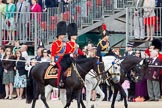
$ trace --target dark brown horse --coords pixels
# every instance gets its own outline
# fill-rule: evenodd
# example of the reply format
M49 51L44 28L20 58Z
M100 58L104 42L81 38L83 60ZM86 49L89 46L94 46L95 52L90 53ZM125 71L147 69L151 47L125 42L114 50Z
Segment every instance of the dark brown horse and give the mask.
M82 86L83 88L84 84L85 75L92 69L97 72L98 71L97 67L98 63L98 59L94 57L95 58L85 58L77 61L72 58L71 58L69 54L65 55L64 55L62 59L60 64L62 68L62 72L63 72L68 69L67 68L71 67L71 76L68 77L64 79L65 87L66 88L67 102L64 108L68 108L70 105L71 101L75 98L77 99L78 107L79 108L80 108L80 102L83 108L85 108L85 106L82 99L81 94ZM54 87L57 87L56 83L56 79L51 79L45 80L44 78L45 72L47 68L49 65L49 63L42 63L38 64L32 68L30 74L31 72L29 83L27 89L31 91L27 92L27 103L31 103L33 99L32 108L35 108L35 104L37 99L38 99L39 94L41 94L41 99L47 108L49 108L48 104L47 104L45 96L45 92L44 87L49 84ZM33 94L32 86L30 85L32 82L31 83L31 79L32 77L36 84L36 92L34 93L34 97L30 94Z
M123 58L119 64L116 64L119 66L113 66L113 63L112 66L114 68L114 72L116 70L120 71L120 74L112 73L108 71L110 70L105 70L107 71L102 73L107 77L104 77L104 81L106 79L110 84L110 85L114 87L114 91L113 98L111 106L111 108L114 108L114 106L116 98L118 92L119 90L124 100L124 104L125 108L128 108L128 106L126 98L126 94L124 90L121 85L122 85L122 84L127 77L127 76L131 75L129 73L132 69L135 76L131 77L134 78L136 80L141 80L144 75L144 73L148 66L148 61L147 59L143 59L135 56L127 56ZM118 80L114 78L116 78L119 77L121 78ZM120 70L117 68L120 67ZM114 77L115 76L117 77Z

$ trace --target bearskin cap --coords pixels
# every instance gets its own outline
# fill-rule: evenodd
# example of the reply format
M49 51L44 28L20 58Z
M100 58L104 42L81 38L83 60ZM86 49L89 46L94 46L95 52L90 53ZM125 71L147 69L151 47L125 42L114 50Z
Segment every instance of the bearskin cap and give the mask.
M57 37L58 39L59 35L66 35L67 30L67 26L65 21L60 21L59 23L58 21L57 28Z
M159 49L160 52L161 50L162 43L160 39L153 39L152 44L155 48L155 49Z
M77 36L78 34L77 24L75 23L70 23L68 26L67 32L68 36L69 41L71 37L72 36Z

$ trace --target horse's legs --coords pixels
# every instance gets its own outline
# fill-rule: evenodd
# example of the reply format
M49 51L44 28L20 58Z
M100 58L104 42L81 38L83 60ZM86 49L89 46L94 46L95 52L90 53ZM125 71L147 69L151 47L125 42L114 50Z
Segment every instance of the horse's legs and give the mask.
M111 106L111 108L114 108L115 100L116 102L116 97L118 93L118 88L117 90L116 86L114 86L114 91L113 98Z
M82 89L75 92L77 92L77 104L78 108L80 108L81 94L82 96L81 92L82 94Z
M45 85L45 94L46 100L49 98L50 94L51 90L52 92L53 87L51 85L47 85L46 87ZM46 108L46 107L43 103L43 107L41 108Z
M123 99L124 99L124 106L125 106L125 108L128 108L127 100L126 97L127 97L126 94L123 88L122 87L120 87L120 90L119 90L122 96L123 96ZM120 85L121 86L121 85Z
M50 108L49 107L46 101L45 94L44 86L43 85L39 88L41 95L41 99L46 107L46 108Z
M82 108L86 108L83 101L82 92L80 92L80 102L82 106Z
M36 84L36 90L33 101L32 106L32 108L35 108L36 100L37 100L40 93L38 86L41 84Z
M67 90L66 88L66 93L67 99L66 104L64 108L69 108L70 104L72 100L72 91L73 89L72 88L68 88Z
M66 89L60 89L60 99L64 107L66 104Z

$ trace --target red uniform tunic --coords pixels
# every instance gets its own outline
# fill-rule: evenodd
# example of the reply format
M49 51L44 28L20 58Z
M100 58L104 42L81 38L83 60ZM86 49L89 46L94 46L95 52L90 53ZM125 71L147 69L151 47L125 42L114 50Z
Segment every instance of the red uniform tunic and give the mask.
M59 84L61 71L61 67L59 61L60 63L61 59L63 56L65 52L65 46L64 46L62 41L58 40L57 40L53 42L52 45L51 51L51 55L52 61L54 58L54 62L57 64L59 71L58 70L58 75L57 84Z
M68 54L73 53L75 58L76 57L79 55L84 55L84 54L77 44L75 42L69 41L70 42L66 42L66 52L64 53Z

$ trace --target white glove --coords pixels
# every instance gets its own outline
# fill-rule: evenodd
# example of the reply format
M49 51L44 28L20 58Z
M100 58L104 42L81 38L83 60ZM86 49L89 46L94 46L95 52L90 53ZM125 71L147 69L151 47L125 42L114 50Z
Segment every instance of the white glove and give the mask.
M71 52L70 57L74 57L74 56Z
M54 62L49 63L54 66L57 64Z

